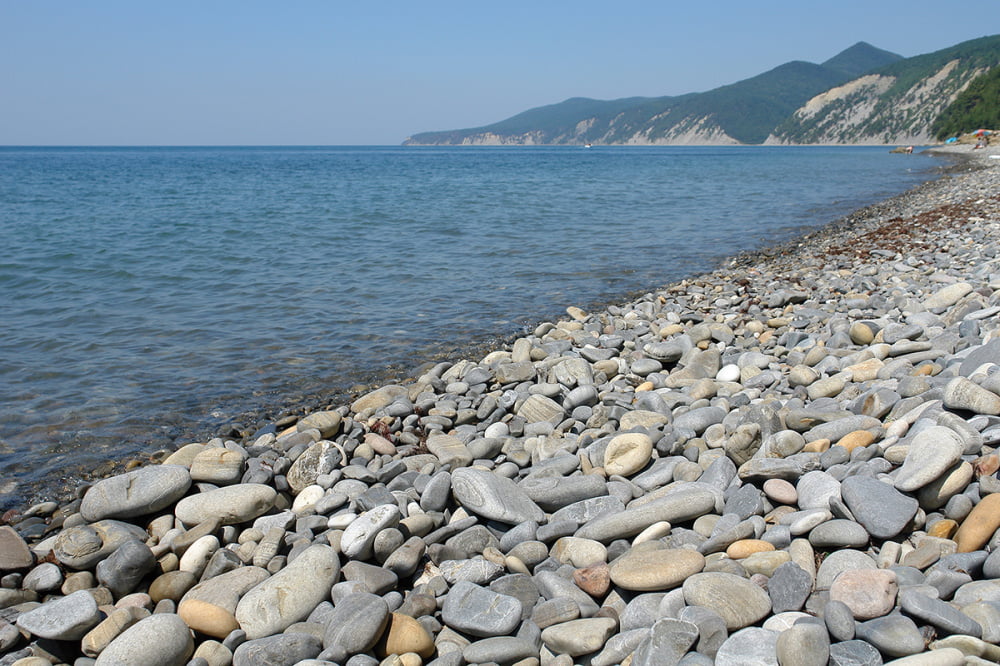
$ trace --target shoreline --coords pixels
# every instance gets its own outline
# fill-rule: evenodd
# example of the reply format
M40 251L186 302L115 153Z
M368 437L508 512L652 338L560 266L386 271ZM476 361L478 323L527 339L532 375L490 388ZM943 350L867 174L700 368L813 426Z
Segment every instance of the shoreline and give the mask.
M951 173L774 247L731 257L716 268L589 313L577 307L479 358L425 366L413 384L374 387L348 404L278 421L282 426L242 444L220 440L184 446L162 462L80 487L81 502L36 504L0 530L0 602L0 655L39 656L51 663L143 663L153 655L164 664L249 664L262 655L299 655L288 664L374 664L395 653L402 663L459 666L463 663L573 664L659 664L670 644L691 665L753 653L761 664L818 654L884 660L935 650L943 663L975 663L1000 657L1000 594L1000 550L996 443L1000 443L1000 330L1000 196L1000 160L959 161Z
M519 320L502 333L487 329L483 335L441 348L426 347L400 361L391 358L382 368L364 370L347 381L333 385L327 390L309 389L288 394L269 392L243 405L235 405L225 396L216 407L215 400L206 402L202 414L192 414L186 422L171 419L169 427L161 427L155 419L150 421L145 435L140 431L130 434L137 442L115 459L102 460L101 456L90 456L84 461L64 464L60 475L51 474L41 479L17 479L18 489L0 495L0 510L22 508L27 504L51 500L65 500L75 492L78 486L136 466L157 462L185 443L220 437L245 442L275 423L281 425L310 412L346 404L360 393L387 383L412 382L423 370L440 362L481 357L511 344L519 336L543 322L557 319L563 315L563 307L556 307L524 321ZM648 286L639 286L575 304L590 309L600 309L622 303L648 292ZM780 228L781 244L793 242L804 233L818 233L839 220L823 222L818 226ZM733 257L728 254L718 254L711 259L704 270L710 270ZM929 167L925 165L913 170L933 174L946 167ZM658 283L653 289L664 289L664 283ZM816 219L829 220L827 216L816 215ZM766 252L769 248L762 248L753 252Z

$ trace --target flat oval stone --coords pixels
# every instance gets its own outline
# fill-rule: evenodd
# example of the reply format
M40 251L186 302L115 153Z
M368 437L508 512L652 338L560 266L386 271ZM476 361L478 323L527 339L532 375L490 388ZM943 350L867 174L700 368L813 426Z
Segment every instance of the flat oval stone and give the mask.
M961 437L951 429L941 426L933 426L920 432L914 436L903 464L894 478L894 485L899 491L912 492L934 481L942 475L961 458L965 445Z
M992 493L982 498L961 524L954 537L959 552L969 552L980 550L990 539L1000 526L1000 493Z
M246 522L264 514L273 506L277 493L274 488L261 484L240 484L211 490L184 498L175 507L175 516L182 522L188 525L193 525L215 519L219 520L221 525L232 525Z
M955 377L945 385L943 396L945 406L952 409L963 410L979 414L1000 415L1000 396L963 377Z
M777 643L779 634L777 632L755 627L749 627L732 634L723 642L715 656L715 664L739 664L749 666L773 666L777 664Z
M605 563L607 559L607 548L600 542L593 540L570 536L558 539L551 549L551 556L563 563L567 563L579 568L583 568Z
M510 634L520 622L522 611L521 603L514 597L498 593L466 581L458 581L447 594L441 612L445 624L461 632L480 637L502 636Z
M116 638L98 655L95 666L146 666L150 664L156 664L164 666L184 666L194 651L192 635L188 627L175 613L158 613L141 620L127 629Z
M605 449L604 468L608 475L631 476L645 467L651 459L652 448L652 441L648 435L641 433L625 433L613 437Z
M101 480L88 490L80 505L80 513L89 523L108 518L130 518L154 513L174 503L186 494L192 482L188 469L178 465L153 465Z
M714 510L716 505L716 494L709 489L692 484L686 484L671 490L668 494L638 506L630 506L620 513L607 513L599 515L585 524L574 535L607 543L616 539L633 537L655 523L666 522L673 524L695 519Z
M482 639L469 644L461 653L466 663L470 664L496 662L495 663L511 664L538 657L540 651L531 640L512 636L502 636Z
M268 572L260 567L246 566L219 575L197 584L185 593L178 606L178 614L189 627L201 633L220 639L225 638L231 631L240 628L234 614L241 597L269 577Z
M442 465L450 465L452 469L469 465L473 459L473 455L465 444L457 437L450 435L434 435L427 438L426 445L429 452L437 457Z
M542 641L554 654L566 654L574 657L595 652L601 648L616 631L618 624L617 619L606 617L577 619L548 627L542 631L541 636Z
M280 632L292 624L305 619L319 603L328 597L331 588L340 574L339 558L332 547L324 545L313 545L304 550L287 566L246 593L237 605L235 616L248 638L254 639Z
M829 660L830 638L825 626L821 620L799 621L780 633L777 642L777 656L779 664L809 666L826 666Z
M762 489L767 497L773 501L783 504L796 504L798 501L798 493L796 487L786 480L780 479L769 479L763 483ZM838 495L839 493L839 483L838 485Z
M857 637L873 645L885 655L892 657L902 657L924 651L924 642L922 634L916 625L910 618L900 615L888 615L857 624L856 632Z
M800 509L821 509L828 510L830 506L830 498L840 499L841 495L841 484L826 471L815 470L806 473L798 480L795 488L798 494L798 505Z
M345 529L341 538L341 551L349 558L368 560L372 555L372 549L375 539L382 530L398 526L401 516L400 508L394 504L383 504L361 514Z
M947 308L956 303L965 296L973 291L973 286L966 282L959 282L942 287L924 298L923 304L928 310L940 308Z
M0 572L29 568L34 562L34 558L24 539L9 525L0 526Z
M899 595L901 609L907 614L935 627L943 633L968 635L978 638L982 637L983 630L979 623L947 602L929 596L912 589L904 589Z
M101 621L101 615L94 597L87 590L80 590L69 595L51 600L18 616L15 624L22 629L41 638L67 641L80 639Z
M919 507L917 500L901 493L893 487L874 478L866 476L850 476L841 483L841 492L844 500L857 522L863 526L871 536L877 539L890 539L900 533L911 522Z
M535 503L545 511L556 511L572 504L608 494L606 481L598 474L586 474L566 477L544 476L525 478L518 484Z
M141 527L120 521L109 519L105 519L89 525L80 525L64 529L57 537L53 546L53 552L60 563L68 567L81 570L91 568L127 541L144 541L149 537Z
M859 524L850 520L836 519L822 523L814 528L809 534L809 542L815 547L821 549L855 548L867 546L869 539L868 532Z
M318 430L322 438L327 439L335 436L339 431L342 420L342 416L337 411L331 410L314 412L300 419L296 424L296 431L303 432L313 429Z
M513 525L530 521L541 523L545 521L545 513L514 481L482 469L463 467L452 472L452 491L459 503L467 509L485 518Z
M830 645L830 666L883 666L883 659L877 648L864 640L848 640L841 642L835 642Z
M719 614L725 620L728 631L734 631L756 623L766 616L771 610L770 598L764 590L749 580L733 574L717 572L705 572L692 575L683 584L684 601L689 605L705 606Z
M682 584L689 577L704 570L705 558L701 553L690 549L633 550L618 559L610 566L610 576L615 585L627 590L646 592L672 589Z
M892 570L870 569L845 570L835 578L830 588L830 600L840 601L849 607L856 620L866 620L884 616L890 612L895 605L898 588L896 575Z
M249 640L236 647L232 657L232 666L259 666L277 664L303 664L319 655L322 650L321 640L315 636L304 633L290 633L270 636L254 640Z
M395 654L400 655L408 653L415 653L426 659L433 655L435 646L433 638L424 626L414 618L400 613L390 613L388 625L376 647L376 653L382 657Z
M378 596L365 592L359 592L348 596L335 604L334 609L327 619L323 642L325 648L340 647L349 655L366 652L374 646L383 633L389 618L389 610L385 600Z
M200 452L191 463L190 474L193 481L213 483L219 485L227 485L239 482L244 472L247 456L243 451L229 449L222 447L213 447Z

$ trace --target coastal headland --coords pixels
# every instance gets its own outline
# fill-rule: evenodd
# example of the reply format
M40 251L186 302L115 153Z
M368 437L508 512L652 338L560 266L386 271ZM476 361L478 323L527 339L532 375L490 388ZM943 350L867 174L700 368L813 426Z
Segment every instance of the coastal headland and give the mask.
M319 665L612 664L985 664L1000 661L1000 330L1000 163L996 150L958 146L950 174L780 246L731 258L717 269L592 313L570 306L564 320L547 323L484 358L436 364L410 384L382 386L346 404L290 421L250 442L216 440L184 446L162 461L83 486L69 503L46 502L5 514L0 539L0 664Z

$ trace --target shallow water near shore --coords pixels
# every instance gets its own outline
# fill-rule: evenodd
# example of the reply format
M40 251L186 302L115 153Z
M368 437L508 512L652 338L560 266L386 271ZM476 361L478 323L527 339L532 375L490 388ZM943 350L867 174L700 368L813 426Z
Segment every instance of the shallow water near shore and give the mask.
M0 262L0 413L0 505L19 503L31 485L51 484L67 473L227 430L254 429L252 412L271 417L303 400L341 393L357 382L518 331L571 305L588 306L704 270L725 255L769 245L929 179L936 162L930 157L889 155L886 148L539 148L0 148L0 238L6 251Z

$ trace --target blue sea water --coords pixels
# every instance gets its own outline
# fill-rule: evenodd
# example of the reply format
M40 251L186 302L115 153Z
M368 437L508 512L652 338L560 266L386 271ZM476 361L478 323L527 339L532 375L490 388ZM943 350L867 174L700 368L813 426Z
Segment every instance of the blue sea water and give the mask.
M774 243L930 178L935 162L929 157L889 155L885 147L403 148L6 148L0 155L0 504L22 501L29 489L98 465L238 428L250 429L302 400L320 404L361 381L521 331L571 305L594 306L707 269L724 256Z

